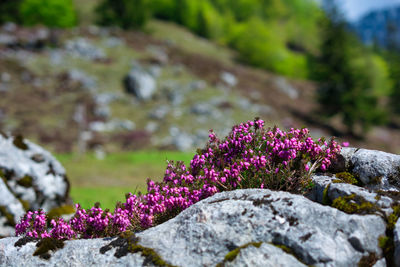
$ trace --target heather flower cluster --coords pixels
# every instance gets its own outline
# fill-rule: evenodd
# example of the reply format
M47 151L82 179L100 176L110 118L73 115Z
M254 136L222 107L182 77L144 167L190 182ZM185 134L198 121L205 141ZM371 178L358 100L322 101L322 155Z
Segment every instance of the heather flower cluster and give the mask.
M275 190L283 190L295 193L305 193L312 185L310 177L313 172L317 170L326 171L342 147L332 139L328 142L321 138L315 141L310 137L308 129L292 129L286 132L276 127L272 129L264 129L264 121L258 119L232 127L231 133L221 141L212 130L209 135L209 141L204 149L198 151L191 161L188 167L182 162L169 162L162 182L147 181L147 194L127 194L125 203L118 203L113 213L96 205L90 209L83 209L77 203L75 215L68 222L61 218L49 220L43 211L28 212L16 227L16 234L40 238L51 237L59 239L90 238L112 236L127 230L139 231L161 223L175 216L195 203L218 192L243 188L267 188Z

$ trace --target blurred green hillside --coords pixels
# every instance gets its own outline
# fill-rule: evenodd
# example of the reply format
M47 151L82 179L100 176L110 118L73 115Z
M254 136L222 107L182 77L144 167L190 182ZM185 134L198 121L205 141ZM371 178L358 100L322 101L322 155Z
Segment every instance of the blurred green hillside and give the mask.
M153 0L118 1L102 0L96 8L97 22L103 25L116 25L126 29L145 29L149 18L154 18L171 21L184 26L201 37L210 39L219 44L229 46L238 52L237 60L285 76L300 79L310 79L322 82L316 98L321 105L328 106L328 110L323 108L320 112L328 118L340 115L350 134L362 137L373 125L382 125L392 118L392 112L397 110L392 98L398 99L398 87L394 86L399 77L390 72L395 68L387 55L371 47L366 47L354 34L334 3L326 0L324 10L313 0L206 0L202 1L188 0ZM392 97L390 108L384 105Z

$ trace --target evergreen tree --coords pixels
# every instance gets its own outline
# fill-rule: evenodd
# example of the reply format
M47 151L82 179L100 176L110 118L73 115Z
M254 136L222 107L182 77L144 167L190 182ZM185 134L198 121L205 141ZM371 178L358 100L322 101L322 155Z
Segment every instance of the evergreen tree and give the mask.
M188 8L187 1L185 0L175 0L175 22L177 22L179 24L187 26L186 23L186 19Z
M100 25L115 25L119 26L124 29L142 28L147 21L149 16L147 0L103 0L96 10L99 18L98 21Z
M389 66L390 73L390 77L393 83L390 96L390 108L393 113L400 115L400 54L400 47L398 37L398 28L394 21L389 21L386 26L387 35L386 42L386 51L382 52Z
M207 38L210 37L209 31L209 27L205 12L203 8L198 11L197 26L197 31L196 31L199 36Z
M363 57L362 50L364 49L357 39L348 31L346 22L343 18L335 5L330 2L325 7L327 10L327 16L322 24L323 28L323 37L320 55L315 72L315 77L320 83L317 93L317 97L321 108L321 114L330 117L341 114L343 123L347 127L349 134L356 135L357 126L360 126L362 130L359 135L364 135L367 130L373 125L382 122L384 117L383 112L378 109L378 99L372 94L372 79L369 74L368 64L356 64L355 62Z
M19 12L19 8L21 1L22 0L0 0L0 24L2 24L6 22L11 22L20 23L21 21Z

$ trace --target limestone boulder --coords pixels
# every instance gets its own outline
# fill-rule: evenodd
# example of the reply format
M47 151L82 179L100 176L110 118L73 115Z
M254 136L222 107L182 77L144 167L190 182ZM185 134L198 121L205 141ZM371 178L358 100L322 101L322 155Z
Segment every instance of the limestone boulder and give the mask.
M0 235L5 236L11 235L14 231L10 229L20 218L24 214L26 210L35 210L42 209L48 212L57 207L70 203L69 196L69 183L64 168L50 153L39 146L19 136L12 136L0 135Z
M248 189L219 193L190 207L171 220L142 232L135 234L135 245L154 252L157 259L174 266L302 266L306 265L321 266L356 266L364 259L373 255L385 266L385 260L378 242L379 237L385 235L386 225L381 217L374 215L350 215L328 206L324 206L301 196L283 192L258 189ZM97 266L101 265L120 266L155 266L156 261L141 250L134 253L126 253L129 248L122 238L65 241L64 248L51 253L50 259L43 259L32 255L36 249L35 241L20 247L14 247L17 238L0 239L0 265L27 266L57 266L61 265L74 266Z

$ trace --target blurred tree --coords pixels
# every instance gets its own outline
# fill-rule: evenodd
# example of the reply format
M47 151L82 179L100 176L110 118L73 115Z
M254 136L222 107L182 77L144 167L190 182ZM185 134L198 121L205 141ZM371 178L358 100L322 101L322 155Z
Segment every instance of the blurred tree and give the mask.
M151 11L152 16L159 19L166 20L174 20L175 8L175 0L153 0L149 2L149 8Z
M0 24L2 24L6 22L11 22L20 23L21 21L19 13L19 8L21 1L22 0L0 0Z
M175 8L174 6L175 12L175 20L177 23L182 25L186 25L186 18L187 14L186 14L189 8L187 0L175 0Z
M77 22L77 18L75 9L72 0L23 0L20 6L20 17L23 24L30 26L38 24L42 24L49 27L62 28L70 27L75 26Z
M156 18L173 21L186 27L200 36L212 39L220 43L229 45L239 51L240 58L247 63L285 75L298 78L307 78L309 73L307 58L308 53L317 54L320 38L318 20L323 12L314 0L188 0L148 0L150 12ZM105 25L114 20L113 11L105 7L102 13L106 14ZM116 4L124 0L102 0Z
M197 31L196 31L199 36L208 38L210 37L209 24L207 20L206 15L204 9L200 9L198 12Z
M383 52L384 55L389 66L390 72L390 76L393 82L393 85L391 89L390 98L390 105L391 109L395 114L400 115L400 46L397 38L398 32L398 28L390 21L387 26L387 34L388 32L387 41L387 50Z
M369 62L363 59L367 52L355 37L348 31L347 24L335 5L330 1L326 1L327 16L321 24L323 28L321 51L314 74L315 78L321 82L317 92L317 96L321 109L321 114L330 117L340 114L350 134L363 136L372 125L382 123L384 119L384 113L378 107L378 99L373 92L373 86L374 78L369 71L370 67ZM356 133L357 126L361 127L361 132Z
M120 27L124 29L129 29L142 28L146 23L149 17L149 6L147 0L103 0L96 9L96 12L98 16L98 24L106 26L115 25Z
M390 97L390 105L392 110L395 114L400 115L400 55L399 53L395 53L390 56L390 61L389 61L391 73L391 77L393 81L393 85Z

